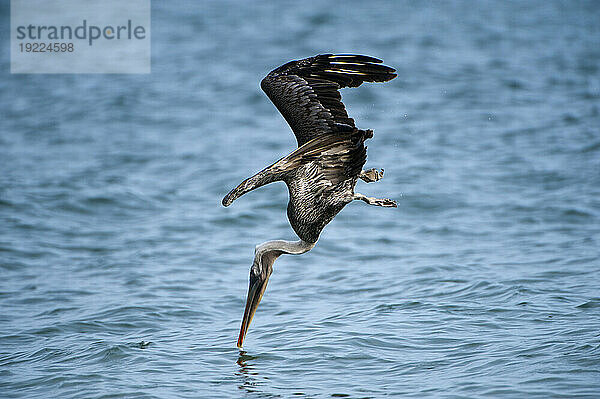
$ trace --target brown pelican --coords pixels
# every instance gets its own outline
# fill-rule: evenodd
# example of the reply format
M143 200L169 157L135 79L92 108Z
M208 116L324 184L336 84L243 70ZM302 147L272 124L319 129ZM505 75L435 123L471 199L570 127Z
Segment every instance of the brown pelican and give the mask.
M287 121L296 136L298 148L240 184L223 198L222 204L226 207L243 194L269 183L280 181L286 182L289 192L287 215L290 223L300 240L292 242L280 240L270 241L256 246L253 264L250 270L248 294L237 345L241 348L250 323L266 288L275 261L281 254L303 254L314 247L322 230L343 207L354 200L361 200L371 205L386 207L397 207L396 202L387 198L381 199L366 196L355 192L354 188L358 178L366 182L375 182L383 176L383 170L371 169L365 172L362 168L366 161L365 140L373 137L373 130L359 130L347 113L338 90L344 87L358 87L364 82L385 82L397 77L394 69L383 65L381 60L369 56L345 54L341 55L324 54L300 60L291 61L270 72L261 82L261 87Z

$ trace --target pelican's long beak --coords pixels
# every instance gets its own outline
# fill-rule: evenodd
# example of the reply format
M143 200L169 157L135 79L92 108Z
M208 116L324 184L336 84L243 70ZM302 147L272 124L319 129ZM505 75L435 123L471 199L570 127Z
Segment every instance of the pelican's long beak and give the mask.
M251 270L248 294L243 318L237 343L237 347L242 349L243 342L250 324L265 291L270 276L270 272L254 274Z

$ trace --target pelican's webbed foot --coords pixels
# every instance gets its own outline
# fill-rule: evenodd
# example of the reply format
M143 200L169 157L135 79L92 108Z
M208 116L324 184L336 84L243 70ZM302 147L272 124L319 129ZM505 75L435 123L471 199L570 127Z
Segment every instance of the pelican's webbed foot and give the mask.
M381 171L376 170L378 169L373 168L372 169L366 170L361 171L359 178L364 181L368 183L373 182L375 182L383 178L384 173L384 169L381 169Z
M370 205L372 205L384 207L397 207L397 205L396 201L387 198L381 199L376 198L372 197L368 197L364 195L359 193L355 193L353 199L354 200L361 200L365 202Z

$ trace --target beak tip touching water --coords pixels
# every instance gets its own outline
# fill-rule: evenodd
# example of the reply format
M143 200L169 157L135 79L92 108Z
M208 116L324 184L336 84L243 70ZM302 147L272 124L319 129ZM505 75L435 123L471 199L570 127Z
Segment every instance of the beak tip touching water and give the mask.
M263 295L268 278L255 277L251 275L247 299L243 318L237 343L237 347L241 349L249 326Z
M243 322L237 342L237 347L238 349L242 349L243 345L243 343L246 333L246 326L244 322Z

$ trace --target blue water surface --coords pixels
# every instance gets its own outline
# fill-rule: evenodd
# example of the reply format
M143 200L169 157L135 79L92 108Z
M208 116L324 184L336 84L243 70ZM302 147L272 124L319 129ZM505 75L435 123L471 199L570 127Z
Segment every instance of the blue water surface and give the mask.
M334 2L153 1L151 75L10 75L8 1L1 5L0 172L0 398L272 398L276 397L551 398L600 398L600 7L596 1L478 1L423 2L374 0ZM367 167L385 168L385 178L375 184L358 183L357 192L399 200L398 210L351 203L325 229L317 246L308 254L278 258L267 292L250 328L242 353L235 346L255 244L274 239L296 239L286 219L287 190L281 182L248 194L226 209L219 204L222 197L243 179L293 150L296 142L287 125L259 87L261 77L284 62L326 52L357 53L379 57L399 71L395 81L343 90L344 102L360 128L374 128Z

